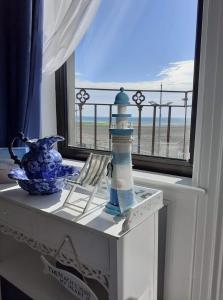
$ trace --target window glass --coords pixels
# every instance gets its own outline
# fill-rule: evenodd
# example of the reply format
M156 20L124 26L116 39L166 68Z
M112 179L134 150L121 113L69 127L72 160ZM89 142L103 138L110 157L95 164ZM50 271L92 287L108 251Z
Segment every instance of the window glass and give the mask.
M113 104L120 87L124 88L130 99L131 104L127 109L132 115L131 122L134 128L133 153L150 157L172 158L186 161L190 160L190 138L193 91L194 65L197 19L197 8L198 4L196 0L159 0L155 1L149 0L102 0L96 15L84 37L81 41L69 63L69 69L72 73L73 79L68 81L68 90L72 87L71 102L68 111L68 118L69 146L82 149L111 150L111 142L108 129L113 125L111 115L116 112L116 108ZM140 103L133 100L140 96L144 100Z

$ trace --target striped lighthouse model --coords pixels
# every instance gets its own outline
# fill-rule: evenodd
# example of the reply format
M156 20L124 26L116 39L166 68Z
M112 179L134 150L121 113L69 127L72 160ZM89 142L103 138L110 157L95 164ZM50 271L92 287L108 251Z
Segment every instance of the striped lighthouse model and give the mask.
M109 128L111 134L112 140L111 184L110 193L110 200L105 207L105 211L110 214L115 215L119 215L128 210L128 209L136 204L134 193L132 170L132 161L131 157L132 143L133 128L130 127L129 123L129 119L132 115L127 113L127 106L130 104L128 95L124 92L124 88L120 88L120 92L116 96L114 104L117 105L117 114L112 114L112 118L116 118L116 124L115 128Z

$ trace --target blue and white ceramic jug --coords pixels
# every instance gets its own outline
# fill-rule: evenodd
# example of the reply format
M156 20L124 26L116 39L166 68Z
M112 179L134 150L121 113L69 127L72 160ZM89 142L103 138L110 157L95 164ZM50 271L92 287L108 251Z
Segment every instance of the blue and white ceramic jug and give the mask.
M21 133L18 133L12 141L9 148L9 152L11 157L20 167L16 167L11 170L8 175L9 178L17 181L21 188L27 191L31 194L39 194L43 195L55 193L61 191L64 187L66 178L80 175L79 174L79 168L73 166L67 165L62 165L62 158L59 152L52 148L56 142L65 140L60 136L53 136L47 137L40 139L30 140ZM29 152L24 155L21 160L13 153L13 144L16 139L18 139L25 143L29 148Z
M58 172L62 163L62 158L59 152L54 149L53 146L56 142L65 140L60 136L53 136L47 137L40 139L30 140L20 133L15 136L10 146L9 150L11 157L20 167L24 169L26 176L30 179L43 179L54 178L58 176ZM30 151L24 155L20 162L18 158L13 152L12 148L13 144L16 139L20 139L23 142L29 147Z

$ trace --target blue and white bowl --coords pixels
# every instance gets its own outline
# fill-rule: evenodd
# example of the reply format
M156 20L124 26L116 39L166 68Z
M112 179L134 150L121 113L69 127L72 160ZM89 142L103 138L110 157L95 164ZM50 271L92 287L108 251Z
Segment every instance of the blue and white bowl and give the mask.
M18 168L14 168L10 171L8 175L10 179L12 179L17 180L20 187L26 191L33 195L41 195L52 194L58 192L62 190L65 184L66 179L70 177L75 177L79 175L79 173L80 169L76 167L72 166L65 165L61 165L59 171L58 169L57 177L53 178L44 179L40 178L36 179L28 179L24 170L25 169Z

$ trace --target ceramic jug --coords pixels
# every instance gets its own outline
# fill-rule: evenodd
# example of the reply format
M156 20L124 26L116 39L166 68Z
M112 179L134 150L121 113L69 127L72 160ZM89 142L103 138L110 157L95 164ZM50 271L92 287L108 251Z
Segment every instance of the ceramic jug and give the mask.
M56 178L60 169L62 162L62 158L59 152L53 148L54 144L59 141L63 141L65 139L60 136L51 136L39 139L30 140L26 137L25 137L23 133L18 133L13 139L9 147L9 151L10 155L14 162L20 166L20 168L24 169L26 175L28 179L49 179ZM16 139L18 139L25 143L29 147L29 151L24 155L21 160L14 154L12 150L13 144Z

